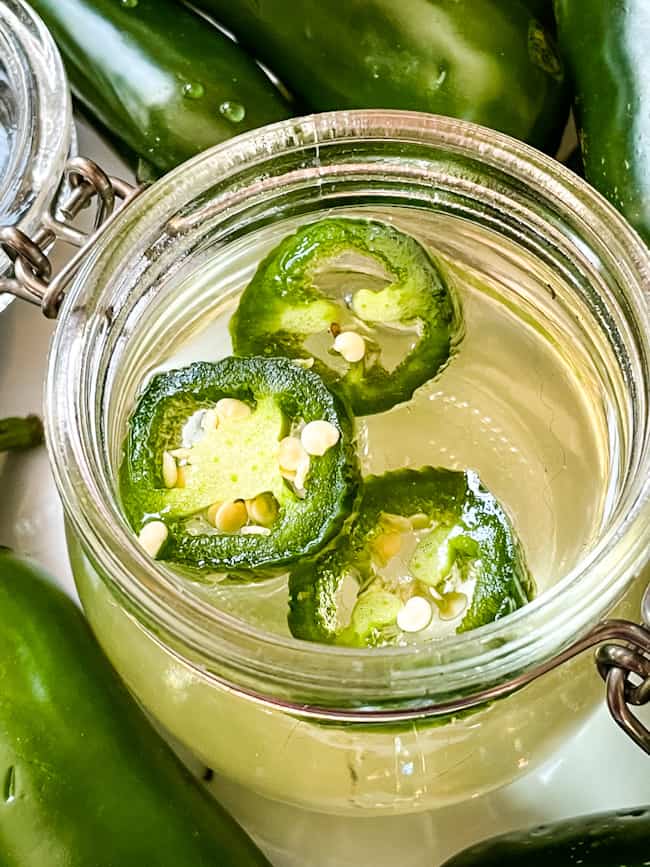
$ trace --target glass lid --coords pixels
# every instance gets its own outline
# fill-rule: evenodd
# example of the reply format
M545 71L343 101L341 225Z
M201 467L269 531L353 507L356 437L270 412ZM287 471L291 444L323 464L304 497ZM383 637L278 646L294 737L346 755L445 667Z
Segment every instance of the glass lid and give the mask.
M70 94L61 58L46 27L30 6L20 0L1 0L0 5L0 225L17 225L30 236L56 195L67 156L74 142ZM8 270L10 262L0 250L0 276ZM5 309L12 297L0 293L0 310Z

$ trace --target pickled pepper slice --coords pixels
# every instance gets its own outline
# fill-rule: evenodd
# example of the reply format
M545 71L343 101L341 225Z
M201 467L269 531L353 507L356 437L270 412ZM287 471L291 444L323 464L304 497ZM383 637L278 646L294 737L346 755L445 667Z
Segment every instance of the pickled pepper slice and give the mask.
M148 551L163 559L205 570L224 572L280 567L319 550L340 528L354 501L358 477L357 460L352 444L353 422L341 401L327 389L318 375L284 358L229 358L214 363L198 362L187 367L158 374L149 382L131 418L121 470L121 491L124 510L134 530L141 534L141 541L156 536L160 550ZM312 421L332 434L323 455L301 453L300 431ZM280 465L281 451L288 438L303 456L297 473ZM155 534L142 530L155 521Z
M313 359L313 369L345 396L356 415L376 414L409 399L417 388L436 375L447 362L460 329L459 307L438 265L418 241L389 224L369 219L331 218L308 224L281 242L261 263L243 294L230 326L235 353L241 355L263 355ZM337 337L348 332L363 339L362 358L355 354L348 360L333 347ZM387 348L390 344L397 352L397 360Z
M431 606L432 623L438 618L451 621L457 633L467 631L501 618L526 604L534 595L534 585L509 518L494 496L482 486L475 472L426 467L420 470L403 469L367 478L356 511L344 533L310 563L299 563L291 573L289 624L292 635L302 639L353 646L370 646L399 643L404 637L404 611ZM427 602L408 602L415 598Z

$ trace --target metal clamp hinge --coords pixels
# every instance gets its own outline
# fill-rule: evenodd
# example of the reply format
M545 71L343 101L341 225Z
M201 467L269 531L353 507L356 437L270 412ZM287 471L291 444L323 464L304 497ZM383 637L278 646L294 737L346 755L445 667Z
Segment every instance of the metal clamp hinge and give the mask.
M650 730L641 721L631 708L650 704L650 589L645 593L642 616L645 626L636 626L629 624L630 629L622 629L620 637L626 645L610 644L603 645L597 650L596 659L598 669L607 686L607 701L611 714L617 723L641 749L650 755Z
M0 293L6 292L39 305L48 319L56 317L67 286L81 264L85 256L115 215L117 199L125 204L136 196L143 188L135 187L122 179L107 175L95 162L83 157L74 157L67 161L64 175L69 191L62 201L55 202L42 220L41 225L31 238L17 227L0 227L0 246L13 262L14 277L0 278ZM53 275L52 265L47 253L57 239L80 248L77 253L58 274ZM92 229L89 234L75 228L73 221L82 211L94 203L96 207Z

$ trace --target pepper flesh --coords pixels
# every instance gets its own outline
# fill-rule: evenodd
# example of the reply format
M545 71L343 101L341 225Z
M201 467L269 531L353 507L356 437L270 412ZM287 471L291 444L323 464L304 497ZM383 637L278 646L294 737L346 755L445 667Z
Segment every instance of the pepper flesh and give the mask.
M152 517L164 521L169 533L158 555L165 560L216 571L273 569L315 552L338 531L352 507L358 480L357 460L352 443L352 420L339 398L329 392L318 375L284 358L228 358L215 363L200 362L155 376L148 385L131 418L121 470L122 503L128 518L136 533ZM328 421L340 434L338 441L321 456L311 459L304 492L297 492L283 479L277 458L280 442L294 422L306 423L315 419ZM182 450L189 458L184 486L167 488L163 476L163 455L181 447L186 425L204 411L213 409L223 397L244 401L253 411L246 419L222 422L215 431L202 432L197 444ZM280 505L277 517L263 533L216 533L203 514L213 502L247 500L266 493L272 493ZM263 572L247 577L265 577Z
M297 564L290 576L289 626L293 636L308 640L357 646L393 643L399 636L396 626L397 611L401 604L390 607L383 596L375 614L365 598L373 593L389 593L399 602L417 586L430 600L429 587L439 592L449 580L454 584L454 569L472 585L471 600L456 631L463 632L493 621L526 604L534 596L534 584L525 564L521 548L506 514L495 498L480 483L475 473L426 467L420 470L402 469L367 478L357 508L344 533L312 562ZM390 528L397 518L408 518L413 515L429 517L432 528L422 536L409 560L410 582L405 582L402 570L394 580L382 577L373 558L373 546L381 533L396 531ZM341 597L344 581L352 579L358 585L358 595L348 623L343 622ZM357 607L362 602L362 618L358 616Z
M364 415L383 411L410 398L416 388L437 374L449 359L452 347L460 333L460 316L458 304L438 265L415 239L388 224L368 219L333 218L306 225L284 240L263 260L243 294L230 326L235 353L246 355L281 355L297 358L314 358L313 368L348 400L355 414ZM346 320L371 338L382 328L411 328L413 340L406 354L391 371L382 364L381 339L376 340L377 352L368 352L360 362L347 364L343 373L333 364L334 351L317 358L307 345L307 340L314 334L329 334L333 325ZM377 291L361 287L347 300L327 293L315 284L319 269L350 251L362 255L382 267L394 280ZM337 279L339 293L345 293L347 276Z
M253 54L263 60L312 111L367 108L415 110L470 120L501 131L555 154L568 116L568 95L562 65L552 37L526 5L514 0L403 0L398 4L391 0L322 0L243 2L228 0L194 0L196 4L230 29Z

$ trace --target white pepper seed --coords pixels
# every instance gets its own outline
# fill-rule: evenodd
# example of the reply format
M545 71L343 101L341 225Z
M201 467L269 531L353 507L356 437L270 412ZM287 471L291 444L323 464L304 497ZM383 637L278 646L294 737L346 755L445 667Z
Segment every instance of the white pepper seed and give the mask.
M216 515L222 504L222 502L215 502L208 508L207 513L207 519L210 524L214 527L216 527Z
M152 558L156 558L159 552L166 540L168 535L168 530L166 526L162 521L155 520L149 522L142 527L138 537L138 541L143 548Z
M188 468L186 464L182 464L177 467L177 471L176 488L186 488L187 476Z
M400 533L393 532L379 533L374 539L372 543L372 550L377 559L385 566L392 558L398 554L401 549L402 543L402 537Z
M248 514L244 500L230 500L218 505L216 504L208 509L208 520L220 531L224 533L236 533L245 525L248 519Z
M427 528L431 522L429 516L424 513L416 513L410 517L410 524L414 530L418 530Z
M337 352L341 354L344 359L350 363L354 363L358 362L364 357L366 350L366 346L364 338L356 332L352 331L345 331L337 335L334 340L333 349Z
M293 359L293 363L297 366L301 367L304 369L310 369L314 366L315 360L313 357L308 357L306 358L301 358Z
M337 428L329 422L324 420L317 420L307 423L301 433L301 442L304 449L309 455L316 456L321 456L325 454L328 449L335 446L341 436Z
M289 436L279 442L278 462L283 475L288 474L295 474L300 462L303 460L306 453L300 440L297 437Z
M244 402L234 398L221 398L216 405L216 411L218 416L221 421L227 420L234 421L238 421L248 417L251 413L251 408Z
M397 625L402 631L411 633L423 631L430 623L432 618L432 610L431 605L424 597L418 596L410 597L397 615Z
M170 452L164 450L162 458L162 475L164 484L166 488L172 488L176 486L178 475L178 469L176 461Z
M387 529L402 533L409 532L412 528L410 520L400 515L389 513L382 513L381 520L382 525Z
M311 462L308 454L304 453L304 454L299 463L294 476L293 481L296 489L300 491L304 491L306 481L310 468Z
M247 500L246 505L248 515L253 524L263 527L268 527L272 525L278 516L278 504L273 494L269 492L265 492L256 496L255 498Z

